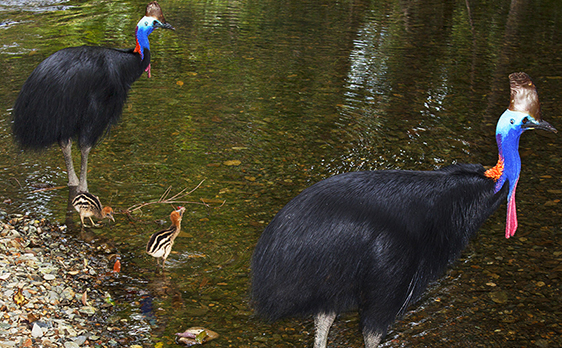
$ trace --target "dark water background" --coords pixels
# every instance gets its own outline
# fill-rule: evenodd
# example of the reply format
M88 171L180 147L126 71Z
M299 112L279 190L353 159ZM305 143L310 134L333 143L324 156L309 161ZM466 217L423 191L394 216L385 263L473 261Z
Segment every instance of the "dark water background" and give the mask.
M509 103L508 73L523 70L533 77L542 102L543 118L562 129L562 4L558 1L391 0L383 1L197 1L161 0L164 14L177 31L155 31L150 37L153 59L151 80L144 76L133 85L121 123L112 129L90 156L89 189L120 213L138 203L156 200L170 187L172 194L199 186L188 199L183 232L177 240L165 275L156 274L155 260L143 253L146 241L173 209L169 204L152 204L131 215L117 214L116 223L88 232L95 238L117 246L123 261L122 277L110 286L118 303L115 315L134 324L134 330L151 332L154 342L172 348L174 334L190 326L205 326L222 334L209 347L299 347L312 345L313 327L311 319L292 319L269 325L254 318L248 305L249 260L258 236L277 211L303 189L328 176L348 171L382 169L432 169L460 161L494 165L498 157L494 136L495 122ZM529 131L521 138L522 172L517 193L519 228L513 239L504 239L505 205L488 220L461 259L390 332L383 347L562 347L562 252L560 136ZM34 214L68 226L69 232L79 234L77 213L67 214L68 191L62 155L57 147L38 153L18 151L13 144L10 129L10 113L20 87L36 65L57 49L84 44L126 48L134 46L133 29L145 10L146 1L16 1L0 1L0 196L2 209ZM341 316L331 331L329 347L362 347L356 314Z

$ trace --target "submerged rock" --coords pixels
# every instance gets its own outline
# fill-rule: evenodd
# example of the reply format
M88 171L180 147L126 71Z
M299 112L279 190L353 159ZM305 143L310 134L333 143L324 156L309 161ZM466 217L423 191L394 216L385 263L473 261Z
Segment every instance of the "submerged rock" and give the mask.
M200 345L215 339L219 337L218 333L202 327L192 327L181 333L176 333L176 343L184 345L188 347L195 345Z

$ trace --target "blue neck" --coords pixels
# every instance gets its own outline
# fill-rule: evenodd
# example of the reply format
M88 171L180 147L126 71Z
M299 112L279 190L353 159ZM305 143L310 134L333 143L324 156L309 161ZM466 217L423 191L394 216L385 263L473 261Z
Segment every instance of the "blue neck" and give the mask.
M515 128L502 126L498 123L496 134L496 138L498 146L499 154L500 159L503 161L504 166L502 174L496 184L495 192L498 192L502 187L507 179L509 182L509 194L508 199L510 199L520 175L521 165L521 161L519 153L519 144L520 136L523 131L521 128ZM505 115L509 115L510 110L506 110Z
M150 50L150 46L149 42L148 37L152 32L154 28L153 28L151 24L154 20L147 17L143 17L139 22L136 28L135 32L136 40L137 44L136 45L135 52L139 53L144 60L144 50L146 49Z

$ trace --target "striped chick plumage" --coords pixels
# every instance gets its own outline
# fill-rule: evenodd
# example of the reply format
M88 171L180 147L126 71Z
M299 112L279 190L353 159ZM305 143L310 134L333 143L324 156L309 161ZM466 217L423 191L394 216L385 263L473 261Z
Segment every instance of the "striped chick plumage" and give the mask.
M157 259L157 263L159 264L158 258L162 258L162 268L164 268L165 261L172 249L175 239L179 234L181 230L181 225L182 217L185 210L184 207L180 207L169 215L173 224L168 228L157 232L152 235L146 247L146 252Z
M84 219L89 218L93 226L97 226L92 219L93 216L99 219L108 218L114 221L113 214L113 210L110 206L103 207L98 197L94 195L87 192L78 192L74 199L72 203L74 207L80 215L82 226L85 226Z

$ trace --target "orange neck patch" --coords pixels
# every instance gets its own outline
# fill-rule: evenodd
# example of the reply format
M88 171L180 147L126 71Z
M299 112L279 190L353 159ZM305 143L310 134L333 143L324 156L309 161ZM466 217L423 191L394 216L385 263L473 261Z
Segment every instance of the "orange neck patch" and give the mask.
M133 52L134 52L138 53L142 55L141 50L140 44L139 43L137 39L136 41L136 46Z
M492 179L496 181L500 178L503 172L504 168L504 162L501 156L498 160L497 165L492 168L491 168L484 173L485 176Z

